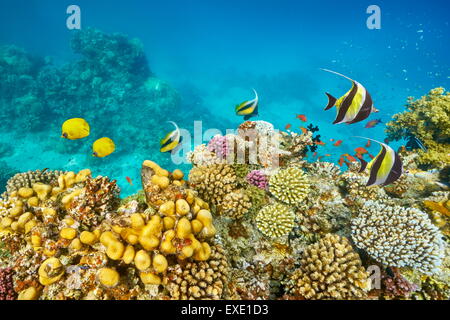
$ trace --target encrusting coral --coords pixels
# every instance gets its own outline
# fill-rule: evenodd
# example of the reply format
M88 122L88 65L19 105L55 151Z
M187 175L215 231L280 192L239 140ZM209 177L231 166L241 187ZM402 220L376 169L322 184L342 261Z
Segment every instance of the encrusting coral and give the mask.
M415 139L419 139L426 149L417 151L419 155L417 162L422 165L443 168L450 165L450 160L448 153L450 146L450 92L445 92L443 88L439 87L431 90L427 95L415 100L411 96L408 100L405 112L393 115L393 120L388 123L386 131L389 139L396 140L403 138L409 139L411 148L419 149L419 146Z
M288 204L295 205L300 203L307 195L309 191L310 185L307 178L302 169L295 167L289 167L284 169L280 169L277 173L271 176L269 180L269 189L271 193L274 197L283 202Z
M358 255L353 249L347 239L337 235L327 234L318 242L307 247L304 252L301 261L301 267L291 275L291 293L298 296L308 299L353 299L363 298L370 287L370 283L369 274L366 272Z
M432 224L427 214L415 208L405 208L398 206L389 206L379 202L367 201L365 205L356 218L352 219L352 239L358 247L365 250L373 258L387 266L396 267L403 267L408 266L424 273L429 274L437 271L442 262L445 244L437 227Z

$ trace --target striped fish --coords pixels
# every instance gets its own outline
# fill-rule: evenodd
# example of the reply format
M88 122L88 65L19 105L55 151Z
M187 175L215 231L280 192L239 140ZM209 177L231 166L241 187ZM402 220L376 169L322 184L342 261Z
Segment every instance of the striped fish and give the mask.
M375 156L368 164L362 157L358 158L361 163L361 167L359 172L363 172L368 167L370 171L369 179L366 185L367 186L379 185L384 186L392 183L398 179L402 175L403 169L402 162L398 154L392 148L385 144L375 140L367 138L361 137L357 138L367 139L380 144L381 146L381 150L377 156Z
M249 101L245 101L235 107L235 111L237 115L244 116L244 120L249 120L250 118L258 115L258 96L257 92L253 89L253 90L255 94L255 98L254 99Z
M172 131L167 134L164 138L160 140L160 152L170 152L174 150L179 146L182 140L181 134L177 124L172 121L167 121L175 126L175 130Z
M337 115L333 123L334 124L346 123L351 124L365 120L373 112L378 112L378 110L374 108L371 96L367 90L359 83L337 72L326 69L321 69L321 70L339 75L353 82L350 90L345 94L341 98L337 99L328 93L326 93L328 99L328 103L324 110L327 110L336 105L337 111Z

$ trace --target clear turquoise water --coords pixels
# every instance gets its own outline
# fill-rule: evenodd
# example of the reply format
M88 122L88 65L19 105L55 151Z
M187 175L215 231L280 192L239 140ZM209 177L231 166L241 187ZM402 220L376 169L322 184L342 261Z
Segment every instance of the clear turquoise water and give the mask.
M204 129L214 127L223 130L236 127L243 119L234 115L234 105L252 96L251 88L256 88L260 97L260 119L271 122L281 130L288 122L295 128L301 124L294 115L305 114L309 122L319 126L322 139L327 145L319 148L319 155L331 153L330 160L337 161L340 154L350 152L362 143L350 136L361 135L384 140L384 124L371 129L364 129L366 121L352 125L332 125L335 111L323 111L326 101L325 90L338 97L348 90L350 83L338 77L324 72L318 68L328 68L345 74L364 84L371 94L380 112L369 119L381 118L385 124L396 113L402 111L407 97L425 95L431 88L442 86L448 89L450 80L449 3L444 1L376 1L382 12L382 30L369 30L366 26L366 7L370 4L359 1L328 1L260 0L228 1L222 0L110 1L2 0L0 4L0 45L14 44L35 55L52 57L57 66L80 58L70 49L70 40L74 33L65 27L67 5L79 4L82 14L82 28L93 27L108 33L119 32L141 40L152 72L179 92L180 103L157 111L136 101L92 106L86 101L82 116L90 121L92 128L90 137L81 141L67 141L59 138L61 122L71 116L71 101L48 107L58 109L58 116L48 116L44 110L34 115L33 126L12 120L1 121L0 150L3 182L13 172L46 168L74 170L90 167L95 175L107 175L117 179L125 196L139 189L139 168L143 159L153 159L170 168L175 168L168 155L159 153L158 140L172 127L164 121L175 120L181 128L192 128L194 120L204 120ZM105 134L116 141L117 151L107 158L101 159L90 157L92 142ZM330 138L345 140L339 149L330 145ZM134 181L133 187L127 183L126 175ZM13 108L17 106L2 104L1 108ZM377 153L377 146L372 146L371 153Z

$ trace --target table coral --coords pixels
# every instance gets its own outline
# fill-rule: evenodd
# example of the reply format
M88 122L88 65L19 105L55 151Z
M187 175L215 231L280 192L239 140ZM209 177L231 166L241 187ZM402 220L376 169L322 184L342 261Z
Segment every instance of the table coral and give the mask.
M361 260L357 253L352 248L348 239L336 235L328 234L318 242L307 247L304 252L301 261L301 267L293 273L291 277L292 285L289 291L294 294L309 299L355 299L364 297L370 288L370 281L369 276L362 265Z
M287 236L294 226L295 219L295 215L291 208L283 204L279 203L274 203L276 204L271 204L264 207L258 212L255 218L255 222L258 229L267 237L276 239L279 238L283 238Z
M445 245L442 239L442 235L439 231L437 227L432 224L427 214L415 208L405 208L398 206L391 206L375 201L367 201L365 205L359 213L358 217L352 219L352 239L358 247L364 250L377 261L382 263L387 266L396 267L403 267L408 266L427 274L436 272L442 261Z
M270 177L269 184L269 189L272 195L279 200L288 204L296 205L300 203L308 194L310 186L308 179L304 173L303 170L297 167L290 167L281 169L275 174Z
M415 100L411 96L408 100L405 112L393 115L393 120L388 123L386 131L389 139L396 140L403 138L418 138L426 148L426 150L420 150L419 153L418 163L426 166L429 165L440 168L450 165L450 160L448 156L448 151L450 147L450 128L449 124L450 120L450 92L444 92L444 88L436 88L431 90L427 95Z

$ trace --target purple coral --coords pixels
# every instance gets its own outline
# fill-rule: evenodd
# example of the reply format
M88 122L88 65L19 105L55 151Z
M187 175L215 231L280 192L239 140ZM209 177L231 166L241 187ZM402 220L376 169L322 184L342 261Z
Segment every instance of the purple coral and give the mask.
M267 189L268 185L268 178L264 173L263 171L259 170L254 170L250 172L249 172L246 177L248 183L253 185L261 189Z
M0 300L15 300L16 294L14 290L13 277L13 270L10 268L3 268L5 269L0 269Z
M412 292L418 290L418 286L412 283L411 283L402 276L397 268L391 268L392 274L390 275L384 272L382 275L382 282L384 287L384 291L387 296L394 297L406 297L406 298L410 296Z
M227 139L225 136L216 135L209 141L208 146L208 150L215 153L217 157L221 159L225 159L227 156L229 151Z

